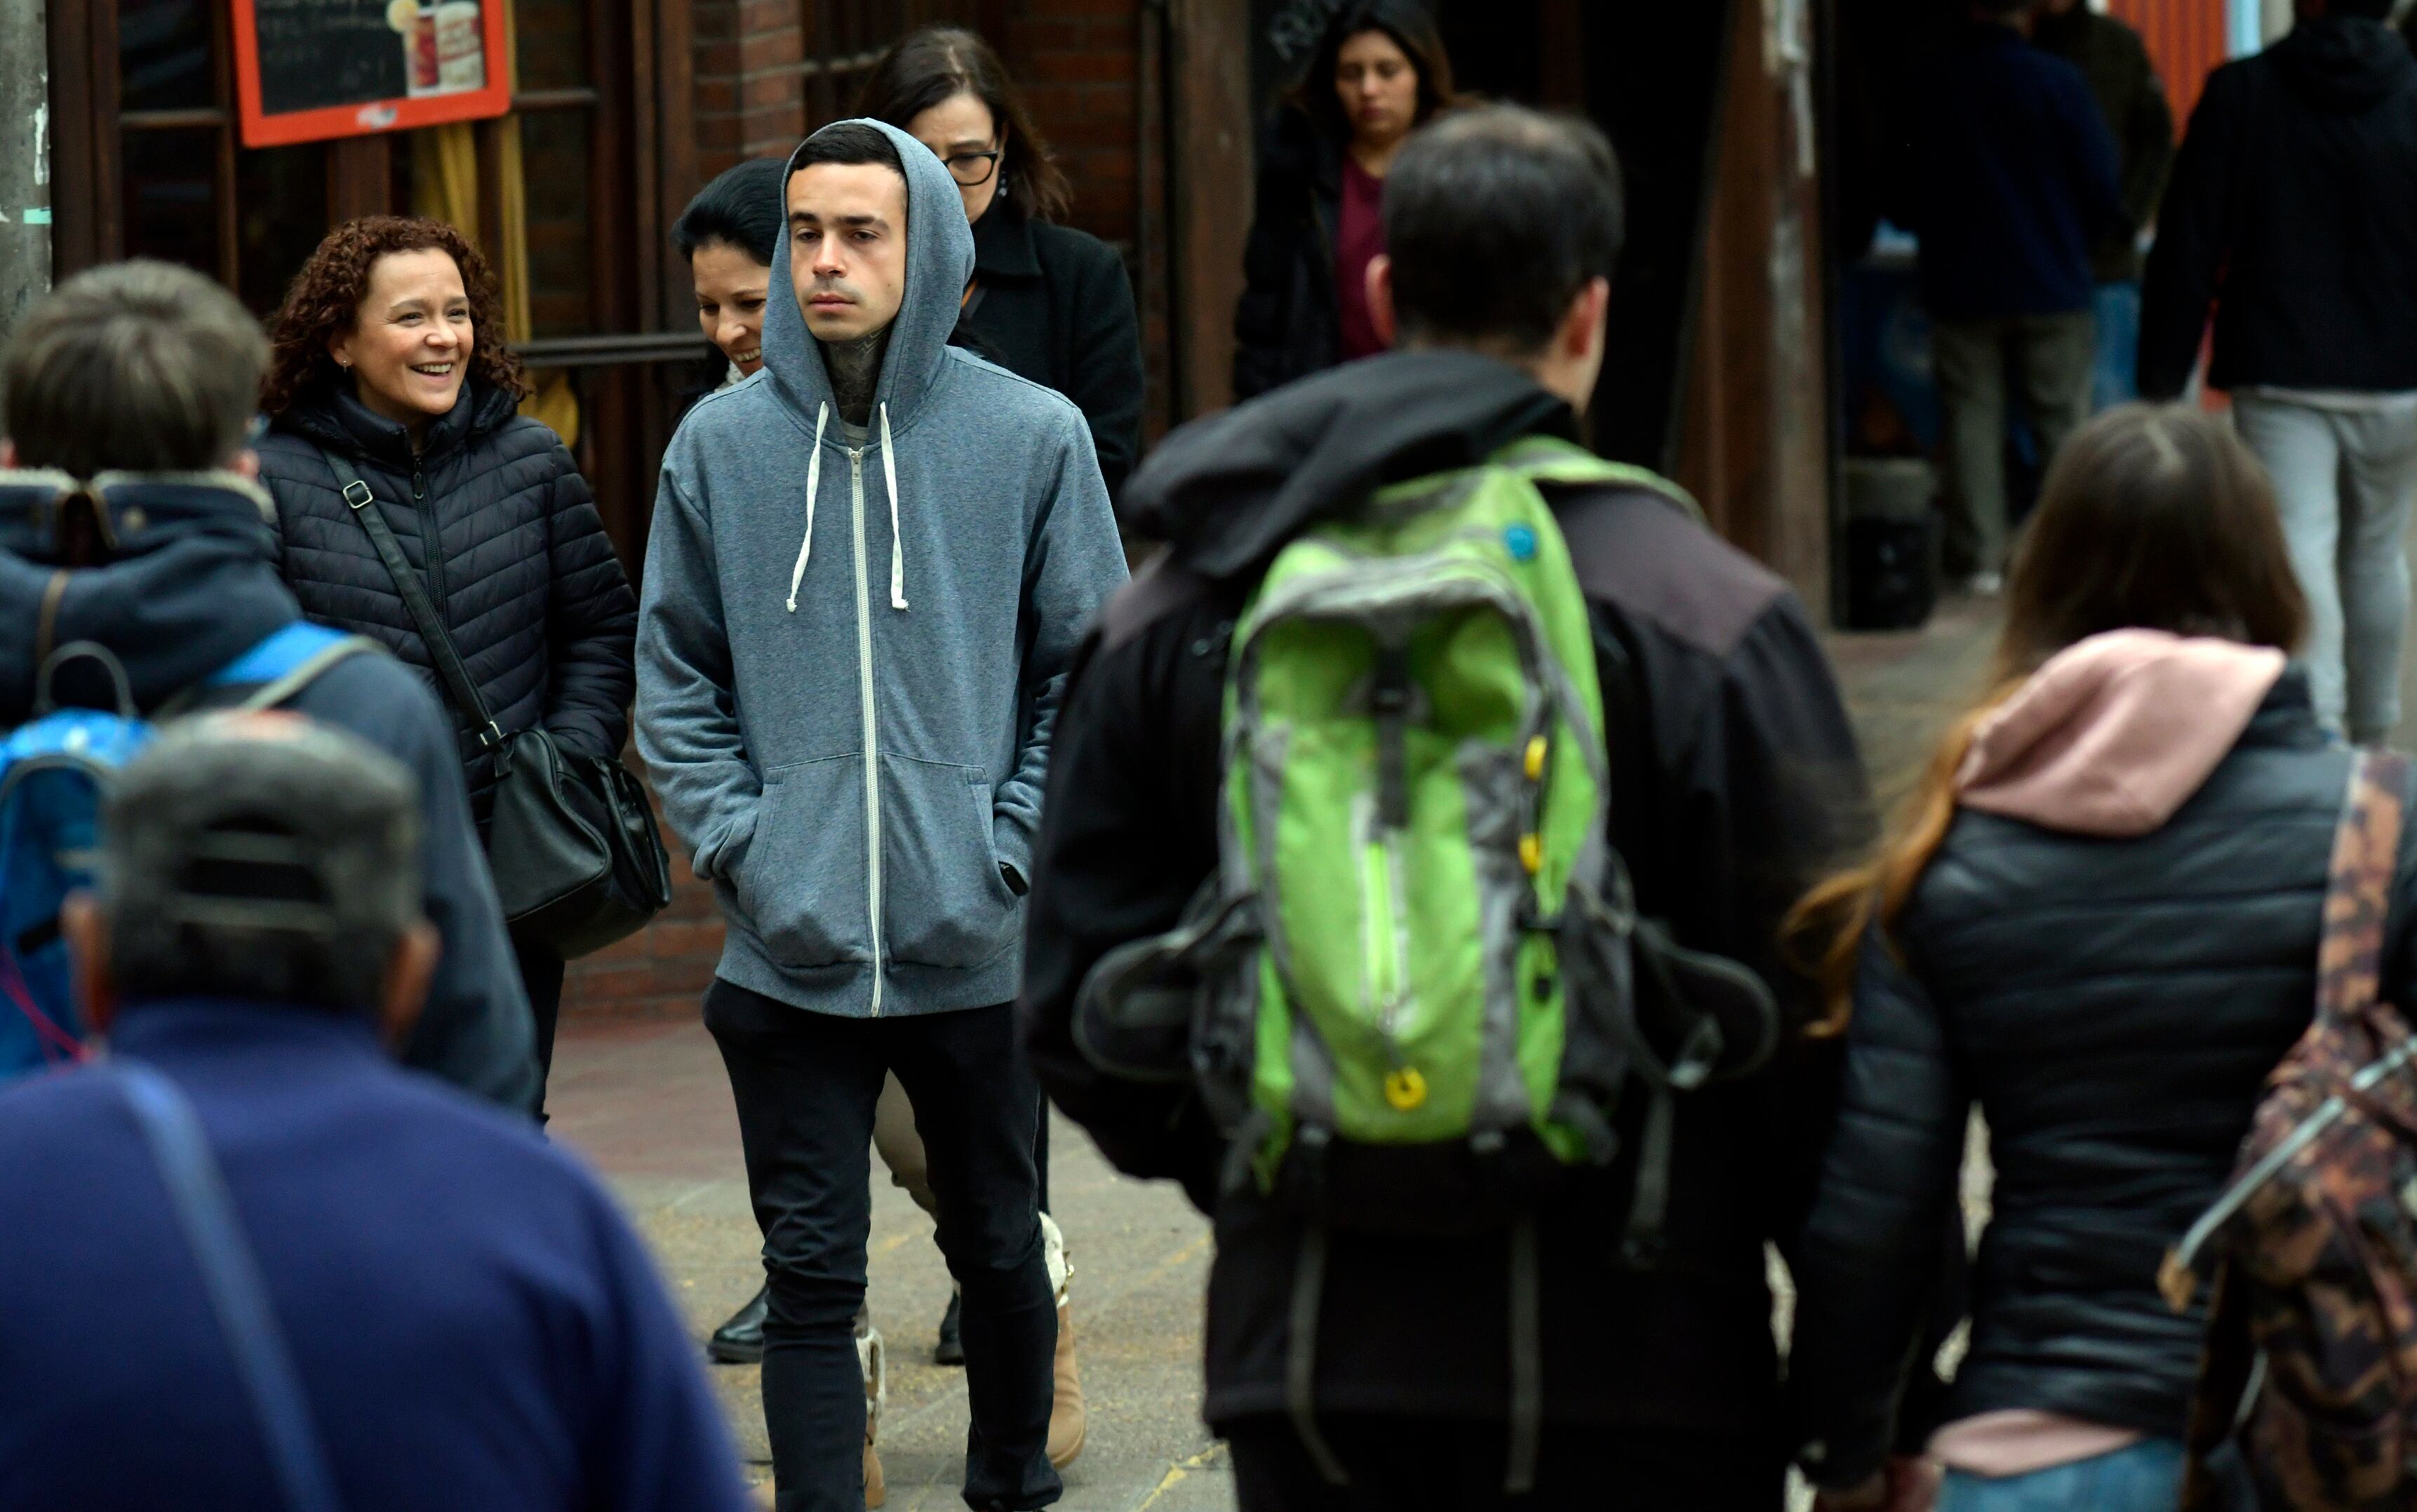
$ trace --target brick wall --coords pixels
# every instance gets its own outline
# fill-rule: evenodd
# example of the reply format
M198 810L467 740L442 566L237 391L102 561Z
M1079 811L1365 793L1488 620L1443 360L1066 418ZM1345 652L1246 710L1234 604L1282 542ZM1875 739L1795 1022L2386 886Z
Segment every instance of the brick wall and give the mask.
M696 130L700 176L707 178L747 158L783 151L794 145L805 130L805 87L797 67L805 55L805 0L696 0L692 11Z
M1008 0L989 8L1005 15L1004 35L992 38L1026 88L1038 127L1066 165L1076 192L1070 222L1117 246L1137 274L1143 260L1135 244L1143 207L1138 142L1144 96L1140 81L1141 7L1137 0ZM694 0L692 13L698 169L707 178L749 157L783 152L795 145L825 105L799 77L798 60L822 51L809 30L817 8L808 0ZM709 887L692 878L678 844L666 835L675 858L676 898L670 909L645 932L569 968L563 1011L583 1016L685 1016L693 1014L720 956L722 929ZM1146 422L1152 437L1165 428L1169 346L1164 301L1143 290L1145 364L1150 391ZM893 2L862 8L871 37L893 37L910 8ZM1148 261L1162 271L1166 266L1163 235ZM941 8L920 1L910 8L918 18ZM1153 224L1166 223L1154 204Z

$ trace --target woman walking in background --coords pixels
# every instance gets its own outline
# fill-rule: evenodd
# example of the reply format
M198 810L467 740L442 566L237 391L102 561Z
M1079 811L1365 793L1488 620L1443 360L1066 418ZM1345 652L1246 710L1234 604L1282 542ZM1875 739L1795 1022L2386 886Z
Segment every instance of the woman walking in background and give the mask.
M1940 1512L2166 1512L2175 1506L2205 1310L2177 1316L2157 1292L2159 1260L2225 1185L2267 1075L2309 1024L2316 998L2321 903L2353 755L2320 730L2304 669L2287 661L2307 625L2265 473L2224 423L2193 410L2129 405L2089 423L2056 460L2014 569L1994 694L1953 725L1902 823L1870 865L1827 884L1798 913L1808 927L1845 922L1825 939L1831 1004L1848 1034L1842 1107L1795 1268L1800 1292L1790 1374L1806 1471L1840 1510L1886 1504L1885 1459L1908 1425L1893 1422L1926 1312L1942 1289L1969 1117L1976 1101L1989 1126L1995 1208L1971 1284L1970 1340L1928 1452L1947 1468ZM2390 948L2386 997L2409 1001L2409 918ZM2405 840L2394 887L2404 900L2417 878Z
M524 387L519 361L502 343L503 318L494 281L479 252L452 226L421 218L375 216L349 221L329 233L296 276L271 327L274 357L261 404L273 423L258 448L262 481L277 502L280 569L311 619L375 637L417 668L435 664L371 537L345 498L339 466L357 474L422 583L496 723L508 733L540 725L566 748L605 761L620 758L634 684L635 599L575 464L551 430L516 413ZM514 940L535 1017L540 1069L549 1069L563 982L563 960L540 942ZM495 762L472 716L453 709L473 805L483 831L490 818Z
M955 179L975 234L976 273L965 298L960 330L980 355L1072 400L1088 421L1103 479L1113 498L1137 461L1144 373L1133 296L1123 263L1113 249L1090 234L1057 223L1071 206L1072 188L992 47L971 30L936 27L913 32L888 50L869 71L855 112L906 130L942 158Z
M773 257L785 220L782 194L785 158L764 158L743 161L718 176L695 195L671 230L673 244L690 268L701 328L724 360L723 387L751 375L762 366L761 338Z
M1434 22L1417 0L1352 0L1330 23L1305 73L1265 132L1259 147L1255 217L1245 250L1245 288L1236 313L1235 399L1247 399L1315 372L1386 349L1368 311L1365 270L1383 250L1382 190L1395 155L1412 131L1455 101L1450 62Z

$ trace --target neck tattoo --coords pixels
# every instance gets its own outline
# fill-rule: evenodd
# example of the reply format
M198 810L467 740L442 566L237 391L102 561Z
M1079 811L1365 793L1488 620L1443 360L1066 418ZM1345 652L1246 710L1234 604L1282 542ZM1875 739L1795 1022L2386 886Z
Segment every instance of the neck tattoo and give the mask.
M849 342L822 344L822 349L836 405L844 420L859 426L869 424L890 328L887 327Z

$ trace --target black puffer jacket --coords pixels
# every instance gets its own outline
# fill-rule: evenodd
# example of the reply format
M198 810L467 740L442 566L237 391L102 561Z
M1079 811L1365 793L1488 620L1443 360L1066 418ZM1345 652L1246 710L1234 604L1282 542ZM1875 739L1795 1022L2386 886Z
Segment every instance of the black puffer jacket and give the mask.
M1994 1211L1972 1275L1971 1339L1942 1421L2004 1409L2034 1409L2171 1439L2183 1435L2205 1319L2173 1314L2155 1289L2161 1258L2226 1184L2266 1075L2304 1030L2312 1014L2322 896L2350 755L2318 731L2302 673L2285 673L2206 782L2160 829L2129 840L2064 833L1994 814L1961 812L1893 935L1903 958L1868 944L1858 986L1841 1110L1798 1263L1801 1300L1790 1377L1806 1463L1825 1485L1849 1485L1881 1461L1925 1301L1941 1282L1938 1238L1953 1206L1969 1108L1977 1099L1990 1129ZM2408 1003L2417 863L2403 839L2385 991Z
M1259 144L1254 216L1244 252L1245 286L1235 318L1234 399L1239 402L1338 363L1341 351L1340 313L1335 284L1335 251L1341 206L1343 147L1297 108L1285 107L1274 118Z
M608 759L621 753L633 690L634 597L576 466L550 429L517 415L512 396L472 382L450 413L429 425L418 458L402 425L373 414L349 393L321 392L281 416L259 448L263 481L276 500L280 517L279 568L312 619L377 637L438 687L428 652L365 530L344 502L320 448L345 455L370 484L408 560L421 571L466 666L503 729L516 731L540 724L571 749ZM492 804L493 767L462 710L455 710L468 784L482 826ZM445 548L432 560L426 545L432 521Z

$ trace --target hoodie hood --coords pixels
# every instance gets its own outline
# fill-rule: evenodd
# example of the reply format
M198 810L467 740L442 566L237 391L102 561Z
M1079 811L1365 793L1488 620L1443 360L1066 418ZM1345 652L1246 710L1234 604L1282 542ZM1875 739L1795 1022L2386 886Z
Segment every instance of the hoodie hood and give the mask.
M1183 565L1212 578L1242 576L1261 567L1298 531L1391 483L1477 464L1513 441L1534 433L1576 439L1576 417L1567 403L1543 389L1529 374L1498 360L1465 351L1432 350L1387 354L1346 364L1178 429L1168 435L1129 483L1126 501L1137 531L1167 541Z
M2417 84L2417 60L2407 42L2383 22L2367 18L2337 17L2302 23L2272 50L2279 73L2294 91L2320 110L2341 113L2362 113L2395 92Z
M906 272L903 304L892 325L875 396L876 412L886 407L891 427L904 429L937 377L975 262L974 239L958 189L945 167L930 150L904 131L881 122L860 119L843 123L874 127L891 140L904 168L907 187ZM791 238L784 234L776 245L762 339L763 365L774 389L810 435L833 396L820 346L806 326L791 285ZM798 155L781 180L783 196Z
M271 564L273 504L253 482L230 474L164 475L106 474L94 481L115 534L116 557L106 565L60 572L51 556L52 519L62 492L77 486L62 473L0 471L0 726L23 722L32 710L36 672L44 651L79 640L97 642L113 653L128 674L136 707L146 711L209 676L302 614ZM98 703L105 689L85 686L79 675L60 690L71 702ZM53 581L65 577L53 604Z
M2123 630L2090 637L2052 658L1977 729L1956 784L1962 805L2072 833L2120 838L2145 835L2163 826L2201 787L2239 740L2286 668L2281 650L2147 630Z

